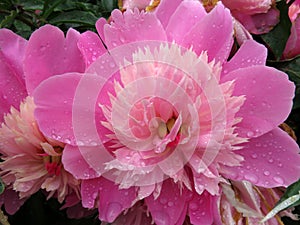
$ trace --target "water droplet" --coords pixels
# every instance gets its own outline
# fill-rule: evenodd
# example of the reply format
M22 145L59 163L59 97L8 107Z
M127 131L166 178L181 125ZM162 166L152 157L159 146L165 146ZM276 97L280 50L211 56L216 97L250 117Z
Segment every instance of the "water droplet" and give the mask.
M167 203L167 199L165 198L161 198L160 201L161 204L166 204Z
M247 137L253 137L254 133L252 131L248 131L247 133Z
M269 163L273 163L274 161L271 157L268 161Z
M120 203L115 202L111 202L110 204L109 202L106 212L106 217L107 221L114 221L115 219L119 214L122 210L122 207Z
M278 176L274 176L273 179L274 181L281 185L282 183L283 185L284 181L282 177Z
M270 172L266 170L266 171L263 172L265 176L269 176L270 174Z
M68 138L67 138L63 141L67 144L71 144L71 140Z
M198 205L195 203L190 203L189 206L190 209L193 210L197 210L198 209Z
M255 159L259 156L255 153L254 153L250 156L254 159Z
M280 167L283 167L283 165L284 164L280 163L279 162L278 167L282 168Z
M3 99L7 99L7 96L5 95L3 95Z
M174 203L170 201L169 203L168 201L168 206L171 207L175 204Z
M244 177L245 179L250 181L250 182L255 184L258 180L258 177L256 175L252 174L246 174Z

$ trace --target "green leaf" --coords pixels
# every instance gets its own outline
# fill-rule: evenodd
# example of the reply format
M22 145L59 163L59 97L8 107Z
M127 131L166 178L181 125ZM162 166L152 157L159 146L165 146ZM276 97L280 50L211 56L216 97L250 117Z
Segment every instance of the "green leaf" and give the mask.
M101 2L104 9L105 10L109 12L110 12L114 9L118 8L118 0L102 0Z
M300 178L299 180L292 184L287 188L285 193L284 194L277 203L276 206L278 205L287 199L293 196L298 195L299 195L300 187ZM299 205L300 205L300 200L299 200L294 203L290 205L286 205L286 207L282 210L286 210L285 209Z
M16 17L18 13L15 11L11 11L11 13L2 20L0 24L0 28L2 28L7 27L7 28L11 27L12 23L13 25L14 20Z
M63 12L54 18L48 21L51 23L55 25L66 24L71 23L71 24L86 25L94 26L96 21L97 21L98 17L89 12L75 10L73 11L67 12Z
M1 178L0 179L0 194L2 194L3 193L5 189L5 185Z
M282 1L278 2L277 7L280 11L280 20L278 24L269 33L261 35L261 37L263 40L268 46L273 53L275 57L276 60L279 60L285 48L286 43L290 34L291 24L291 22L288 15L288 9L289 7L287 3L286 5L286 1Z

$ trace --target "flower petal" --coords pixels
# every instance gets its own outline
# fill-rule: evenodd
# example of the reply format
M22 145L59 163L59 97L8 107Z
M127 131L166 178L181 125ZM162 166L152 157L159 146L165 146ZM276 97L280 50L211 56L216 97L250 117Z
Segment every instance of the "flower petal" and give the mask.
M171 17L168 24L166 28L166 32L168 36L168 39L171 41L175 40L179 45L182 41L184 37L182 34L185 34L190 31L191 28L201 19L206 15L206 12L202 5L199 1L183 1L178 7Z
M179 5L182 1L183 0L173 0L172 3L173 4L168 4L171 3L167 0L161 0L160 3L156 9L155 12L156 17L160 20L163 27L167 27L168 24L171 17Z
M189 202L188 211L191 223L194 224L208 225L213 223L213 205L214 201L213 198L208 192L204 191L203 194L200 195L196 193L193 196L192 200Z
M183 189L181 194L181 191L177 184L176 184L170 179L163 181L162 188L160 194L156 200L153 195L144 199L146 203L154 221L158 225L167 225L176 224L181 217L181 215L186 208L186 201L188 197L188 193Z
M231 48L233 41L233 22L232 17L228 9L224 9L224 7L220 2L216 7L194 26L189 33L187 33L183 39L183 45L188 48L192 47L195 52L199 54L203 51L207 51L208 56L210 60L216 59L217 61L224 62L228 57L230 53Z
M87 161L84 157L84 156L80 150L77 146L72 146L67 144L64 149L63 151L62 158L62 162L66 171L70 172L76 179L91 179L99 176L99 175ZM89 147L90 152L91 151L95 151L95 147ZM86 147L85 146L85 150L89 149Z
M269 188L280 186L287 186L296 181L300 175L300 161L299 148L295 141L279 128L275 128L274 130L259 137L250 139L249 143L245 144L243 149L237 151L237 153L243 156L245 160L241 164L241 166L233 167L224 167L224 176L233 180L246 180L256 185Z
M0 122L4 121L3 120L3 115L9 112L11 106L16 107L14 108L19 109L20 103L27 95L27 92L25 87L25 83L23 71L22 61L24 56L25 49L27 42L26 40L15 34L11 31L6 29L1 29L0 32L0 94L1 98L0 103Z
M99 219L105 221L112 223L120 214L123 211L131 207L133 204L137 196L136 192L135 187L134 187L127 189L119 189L118 185L111 181L102 177L98 178L99 198L99 208L98 206L99 214Z
M240 136L247 137L256 137L268 132L283 122L289 114L292 106L292 100L294 96L294 84L288 80L288 78L286 74L273 68L262 66L254 66L232 71L222 79L222 82L231 80L235 80L235 87L232 95L239 96L244 95L246 99L244 103L237 114L237 117L241 117L242 121L237 126L237 132Z
M256 65L265 65L265 64L267 57L267 49L262 45L253 40L248 40L244 42L236 53L231 59L231 60L223 65L223 73L226 74L232 71L237 69L244 68Z
M24 61L24 70L26 78L26 86L29 94L32 94L33 90L44 80L54 75L61 74L68 72L82 72L85 70L85 66L83 58L77 46L78 39L80 35L77 31L70 29L65 39L63 32L54 26L49 25L45 25L32 34L28 42L28 46L26 50L26 55Z
M98 76L87 74L69 73L71 74L58 75L50 78L40 84L34 93L34 98L36 106L35 115L40 129L45 135L54 139L68 144L91 146L102 145L98 135L97 128L101 124L95 122L95 115L102 115L102 111L96 104L101 87L104 78Z
M113 22L109 25L105 25L104 29L105 39L105 43L109 49L115 48L115 47L133 42L140 41L155 40L166 41L167 39L166 34L159 20L151 13L140 12L136 8L134 11L128 10L122 14L122 12L118 10L113 10L111 17Z

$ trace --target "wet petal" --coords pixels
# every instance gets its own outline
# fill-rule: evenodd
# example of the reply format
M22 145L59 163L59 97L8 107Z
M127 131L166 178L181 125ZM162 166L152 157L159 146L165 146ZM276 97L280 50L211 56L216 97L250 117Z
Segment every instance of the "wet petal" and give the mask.
M61 30L51 25L45 25L32 34L28 42L28 46L26 50L26 55L24 61L24 70L26 78L26 86L29 94L32 94L33 90L44 80L54 75L61 74L68 72L83 72L85 69L85 64L82 56L77 46L78 39L80 35L77 31L70 29L67 34L66 38Z
M127 189L119 189L118 185L117 185L113 182L102 177L98 179L99 197L99 208L98 206L99 214L99 219L102 220L109 222L113 222L121 212L131 207L135 200L137 196L136 192L134 187Z
M3 115L9 112L11 106L16 107L14 108L19 109L20 103L27 95L25 84L22 62L27 41L21 37L15 34L11 31L6 29L1 29L0 32L0 95L0 122L4 121L3 120Z
M171 41L175 40L176 42L180 44L185 36L181 35L189 32L192 27L201 19L206 15L206 12L202 5L199 1L183 1L172 15L168 24L166 28L166 32L168 36L168 39Z
M222 79L222 83L229 80L235 80L235 87L233 93L233 95L239 96L244 95L246 100L237 114L237 117L241 117L242 121L237 126L237 133L244 137L256 137L268 132L283 122L289 114L292 106L292 100L294 96L294 84L288 80L288 78L286 74L273 68L262 66L254 66L232 71Z
M153 196L146 197L145 201L154 221L158 225L167 225L176 224L181 217L181 213L187 213L182 211L186 210L185 203L189 194L186 191L182 190L182 194L178 185L174 183L171 179L168 179L163 182L162 188L160 194L156 200Z
M80 36L78 43L78 47L82 54L84 58L86 63L86 67L87 67L100 56L107 52L107 51L102 42L97 34L90 31L87 31Z
M212 224L213 222L213 206L214 202L213 197L206 191L202 193L204 194L199 195L195 193L192 199L189 203L189 208L188 206L190 220L192 224L201 224L205 225Z
M228 9L224 9L224 6L220 3L208 14L193 27L189 33L185 35L183 43L184 47L188 48L192 47L195 52L199 54L203 51L207 51L208 56L210 60L216 59L217 61L224 62L228 58L231 48L233 41L233 24L232 17Z
M155 40L163 41L167 40L165 32L159 20L155 16L154 14L150 13L141 12L137 9L133 10L135 11L128 10L124 13L118 10L114 10L111 15L112 21L111 25L107 25L104 27L105 43L109 49L111 49L121 45L128 44L132 42L140 41Z
M34 98L36 106L35 115L40 129L45 135L54 139L68 144L77 145L95 146L101 143L98 136L97 127L100 123L95 123L95 115L102 114L101 110L97 105L98 95L101 88L102 79L101 77L87 74L69 73L71 74L59 75L50 78L43 82L34 92Z
M237 52L232 58L231 60L223 65L223 72L225 77L227 73L237 69L244 68L256 65L265 65L265 64L267 57L267 49L262 45L253 40L246 40L241 46Z
M245 144L243 149L237 151L237 153L243 156L245 160L241 164L241 166L235 167L224 167L224 176L233 180L246 180L256 185L268 188L283 186L287 186L296 181L300 175L300 161L299 148L295 141L283 131L276 127L274 130L259 137L250 139L249 143Z
M76 179L91 179L99 176L99 175L87 161L84 157L84 156L80 150L77 146L66 145L63 151L62 157L62 161L65 169L66 170L72 174ZM89 150L94 152L96 151L95 147L88 147L90 148L85 147L85 150Z
M161 0L160 3L156 9L155 12L156 17L160 20L163 27L167 27L168 24L171 17L176 10L179 5L182 1L183 0L173 0L172 3L173 4L168 4L171 3L167 0Z

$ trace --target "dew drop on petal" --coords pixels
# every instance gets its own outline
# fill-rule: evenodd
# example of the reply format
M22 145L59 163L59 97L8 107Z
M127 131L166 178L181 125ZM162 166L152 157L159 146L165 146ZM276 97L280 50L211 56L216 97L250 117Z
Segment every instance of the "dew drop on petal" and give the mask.
M108 221L113 221L119 214L122 210L122 208L121 204L120 204L116 202L111 202L110 204L109 202L106 213L106 217Z
M258 178L255 174L254 174L246 174L244 177L245 179L255 184L256 182L257 184Z
M255 153L254 153L250 156L254 159L255 159L259 156Z
M284 181L282 177L278 176L274 176L273 179L275 182L281 185L285 182Z
M263 172L265 176L269 176L270 174L270 172L266 170L266 171Z

